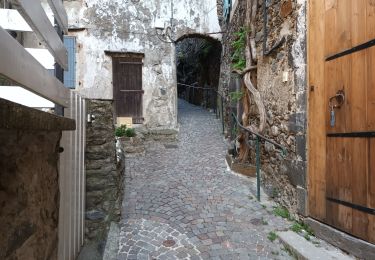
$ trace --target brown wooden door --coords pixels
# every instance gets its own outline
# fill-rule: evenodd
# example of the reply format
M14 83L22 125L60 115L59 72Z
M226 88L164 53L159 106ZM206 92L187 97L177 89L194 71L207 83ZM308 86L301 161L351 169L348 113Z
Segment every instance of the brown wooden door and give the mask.
M113 76L114 96L116 112L117 117L133 117L133 123L143 123L142 110L142 100L143 96L142 83L142 58L134 57L113 57Z
M309 101L309 207L311 216L348 233L368 241L375 243L375 43L375 0L329 0L321 1L309 0L309 85L310 90ZM329 99L335 95L341 90L345 95L345 99L341 107L335 109L335 121L332 127L329 103Z

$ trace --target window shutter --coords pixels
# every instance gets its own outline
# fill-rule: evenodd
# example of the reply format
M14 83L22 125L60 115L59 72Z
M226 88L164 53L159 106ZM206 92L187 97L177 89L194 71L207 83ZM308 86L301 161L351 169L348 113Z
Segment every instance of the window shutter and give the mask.
M224 0L223 3L224 3L223 6L224 4L223 9L223 14L226 21L228 21L230 17L231 7L232 1L230 0Z
M74 89L76 86L75 81L76 83L75 75L76 77L76 38L72 36L64 36L64 44L68 52L68 71L64 71L64 85L68 88Z

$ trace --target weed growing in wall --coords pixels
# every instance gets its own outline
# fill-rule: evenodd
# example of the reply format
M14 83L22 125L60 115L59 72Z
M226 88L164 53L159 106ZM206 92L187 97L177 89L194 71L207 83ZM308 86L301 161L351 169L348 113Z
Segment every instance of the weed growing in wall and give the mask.
M236 103L241 100L244 95L245 94L241 91L233 91L235 92L231 92L229 93L231 102Z
M231 44L233 49L233 53L231 57L232 64L232 68L238 70L244 70L246 66L245 49L246 45L246 41L247 35L249 31L246 27L241 27L239 31L235 32L236 40Z

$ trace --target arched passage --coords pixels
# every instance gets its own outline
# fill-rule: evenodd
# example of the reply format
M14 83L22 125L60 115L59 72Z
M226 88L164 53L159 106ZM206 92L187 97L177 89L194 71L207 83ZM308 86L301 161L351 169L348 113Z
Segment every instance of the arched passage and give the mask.
M188 34L179 38L176 43L176 53L177 81L178 97L196 105L201 105L207 108L216 108L216 95L219 82L220 70L220 66L222 47L221 42L209 36L200 34Z

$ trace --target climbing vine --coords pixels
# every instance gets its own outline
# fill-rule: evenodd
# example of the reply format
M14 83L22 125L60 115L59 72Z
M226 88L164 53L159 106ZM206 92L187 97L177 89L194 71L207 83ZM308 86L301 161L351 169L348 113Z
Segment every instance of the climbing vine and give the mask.
M246 59L244 54L245 52L246 43L246 39L248 32L248 31L245 27L241 27L238 31L233 34L236 36L236 40L231 44L233 49L233 52L231 58L232 64L232 69L237 70L241 71L245 69L246 65ZM244 95L244 91L233 91L235 92L230 92L230 100L234 103L236 103L242 99Z
M246 38L248 33L248 29L244 27L241 27L239 31L235 32L236 40L231 44L233 48L233 53L231 57L232 64L232 68L236 70L241 70L245 69L246 65L246 61L244 53L245 53L246 42Z
M234 91L229 93L230 97L230 100L234 103L236 103L242 99L244 95L244 92L240 91Z

